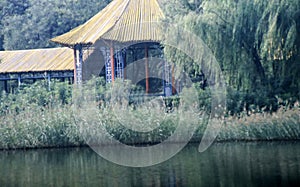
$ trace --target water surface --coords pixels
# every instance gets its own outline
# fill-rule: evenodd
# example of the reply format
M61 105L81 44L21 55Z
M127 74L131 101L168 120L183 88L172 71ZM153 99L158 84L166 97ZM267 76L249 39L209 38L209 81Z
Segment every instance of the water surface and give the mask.
M39 186L109 186L297 186L300 182L300 142L279 142L271 143L262 142L258 143L221 143L215 144L208 150L204 153L197 152L198 144L191 144L170 160L162 164L146 168L129 168L116 165L109 162L101 158L89 148L77 148L61 149L18 151L4 151L0 152L0 186L26 186L30 187Z

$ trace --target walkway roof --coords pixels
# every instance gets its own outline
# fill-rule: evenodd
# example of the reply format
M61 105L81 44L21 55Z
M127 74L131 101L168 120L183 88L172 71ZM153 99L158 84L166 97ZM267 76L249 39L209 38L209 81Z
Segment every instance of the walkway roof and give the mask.
M151 41L157 42L161 40L161 35L159 31L159 23L164 16L162 11L157 1L158 0L113 0L110 4L85 23L62 35L54 38L51 41L67 46L75 46L76 44L91 45L101 39L122 42Z
M69 48L54 48L50 49L37 49L31 50L9 51L0 51L0 73L11 73L32 72L56 71L65 71L74 70L74 63L73 50Z

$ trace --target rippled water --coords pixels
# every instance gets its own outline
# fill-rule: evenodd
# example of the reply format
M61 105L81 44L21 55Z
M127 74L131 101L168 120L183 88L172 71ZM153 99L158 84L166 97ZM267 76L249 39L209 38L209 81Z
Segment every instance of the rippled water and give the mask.
M258 143L221 143L215 144L208 150L204 153L197 153L197 144L191 144L172 159L162 164L146 168L127 168L113 164L101 158L89 148L54 149L46 150L12 151L4 151L0 152L0 186L75 186L180 186L297 186L300 182L300 142L279 142L271 143L262 142Z

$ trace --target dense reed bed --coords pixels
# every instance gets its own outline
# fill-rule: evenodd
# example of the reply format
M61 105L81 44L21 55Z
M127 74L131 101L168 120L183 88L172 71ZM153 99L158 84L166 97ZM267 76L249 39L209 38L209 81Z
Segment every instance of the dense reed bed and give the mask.
M183 111L175 109L171 111L161 106L165 104L164 100L159 100L146 105L122 105L122 102L101 102L101 99L96 101L86 102L79 104L72 100L72 89L74 88L66 83L53 83L50 89L44 82L40 82L28 87L24 87L13 94L2 94L0 100L0 149L39 148L81 146L85 146L87 142L93 142L104 138L104 131L108 132L110 136L126 144L155 144L163 141L173 134L178 126L178 122L186 124L187 126L193 124L197 129L193 137L192 141L200 141L206 128L208 118L202 115L198 116L188 110ZM231 115L225 118L224 122L216 141L245 141L300 140L300 111L299 104L297 103L292 106L280 106L276 112L260 112L250 113L246 111L237 115ZM106 97L103 93L107 88L98 82L97 97L102 99ZM177 141L182 141L179 133ZM181 131L184 136L187 132ZM144 132L135 132L144 130Z

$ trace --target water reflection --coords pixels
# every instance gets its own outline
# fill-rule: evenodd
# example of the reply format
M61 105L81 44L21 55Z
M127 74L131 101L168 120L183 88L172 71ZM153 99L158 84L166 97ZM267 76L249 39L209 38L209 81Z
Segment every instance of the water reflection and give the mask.
M300 183L300 142L287 142L281 143L277 142L275 143L229 143L215 144L208 150L201 154L197 152L198 145L192 144L187 147L179 154L172 159L162 164L146 168L128 168L115 165L103 159L88 148L61 149L43 150L17 151L8 151L0 152L0 186L106 186L215 186L295 186Z

